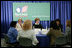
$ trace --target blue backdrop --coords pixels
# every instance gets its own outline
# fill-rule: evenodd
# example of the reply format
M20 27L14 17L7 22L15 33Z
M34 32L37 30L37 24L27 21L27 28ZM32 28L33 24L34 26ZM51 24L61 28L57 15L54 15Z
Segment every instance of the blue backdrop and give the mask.
M10 23L13 19L13 2L40 2L38 3L45 2L50 2L51 3L50 6L50 21L40 21L40 22L45 29L47 25L48 29L50 27L50 23L51 21L59 18L61 21L62 26L63 24L63 32L65 32L66 22L67 19L69 19L70 21L71 17L71 2L69 1L1 1L1 36L2 38L2 33L7 33L8 30L10 26ZM34 20L33 23L35 22Z

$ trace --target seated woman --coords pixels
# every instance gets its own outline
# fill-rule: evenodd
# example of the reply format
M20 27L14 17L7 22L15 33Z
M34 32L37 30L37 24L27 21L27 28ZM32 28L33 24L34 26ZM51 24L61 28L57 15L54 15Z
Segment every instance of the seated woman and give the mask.
M42 29L43 28L41 24L39 24L40 19L39 18L35 18L35 24L33 24L34 29L35 28L39 28Z
M71 44L71 21L69 20L67 20L66 23L65 35L66 35L68 45L69 44Z
M32 21L30 20L25 20L23 26L23 30L20 31L18 35L18 39L17 37L18 40L20 37L24 37L32 40L32 44L35 45L39 42L38 41L34 32L32 29Z
M8 42L14 44L19 42L17 42L18 31L14 28L16 28L16 22L14 21L12 21L10 25L10 27L7 34L9 38L10 42Z
M55 43L55 39L60 36L62 36L62 34L61 29L55 28L56 23L53 21L52 20L53 25L52 23L53 26L50 27L50 31L47 33L48 37L49 35L51 39L50 42L50 46L56 45L53 43Z
M63 32L63 26L61 25L61 21L58 19L56 19L55 22L56 23L55 28L60 29L61 29L61 32Z
M16 28L18 32L21 30L22 30L22 19L20 18L19 17L18 22L16 25Z

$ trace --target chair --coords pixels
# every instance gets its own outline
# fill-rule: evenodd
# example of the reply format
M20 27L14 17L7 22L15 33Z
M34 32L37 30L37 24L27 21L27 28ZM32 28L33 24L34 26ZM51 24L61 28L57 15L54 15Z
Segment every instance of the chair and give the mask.
M13 47L17 44L13 44L9 43L10 41L8 36L7 35L7 34L3 34L4 36L5 42L8 48L9 47Z
M66 34L65 37L66 35L66 40L67 44L65 44L71 46L71 33L68 32L67 36Z
M65 36L60 36L62 37L57 37L55 41L55 46L58 45L59 46L63 46L67 43L66 40Z
M32 45L32 40L27 38L21 37L19 37L19 41L18 39L20 46L25 47L31 47Z
M4 36L5 42L8 43L9 42L9 38L8 38L7 34L3 34Z

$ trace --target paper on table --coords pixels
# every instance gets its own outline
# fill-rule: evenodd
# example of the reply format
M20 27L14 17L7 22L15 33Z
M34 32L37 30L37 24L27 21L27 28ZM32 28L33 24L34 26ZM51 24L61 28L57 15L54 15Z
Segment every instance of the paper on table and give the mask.
M34 29L35 33L35 34L39 34L39 31L41 31L41 29Z
M49 32L49 28L48 30L46 29L42 29L42 34L46 34L45 35Z

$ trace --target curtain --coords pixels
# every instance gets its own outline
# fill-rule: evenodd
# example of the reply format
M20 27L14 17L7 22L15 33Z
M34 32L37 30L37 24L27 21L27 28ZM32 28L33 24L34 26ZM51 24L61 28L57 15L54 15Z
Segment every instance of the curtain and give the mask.
M50 27L50 23L52 20L59 19L61 20L61 24L63 25L63 32L65 32L66 24L66 20L70 20L71 18L71 1L1 1L1 35L2 37L2 33L7 33L10 26L10 24L13 19L13 2L34 2L32 3L36 2L40 2L38 3L44 2L48 2L46 3L50 2L50 20L48 21L40 21L40 25L41 23L42 25L45 29L47 25L48 29ZM36 21L32 21L33 25L35 22Z

